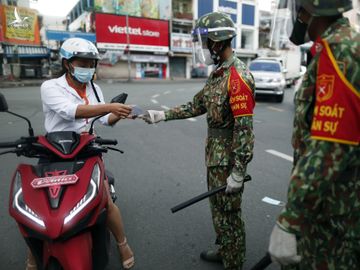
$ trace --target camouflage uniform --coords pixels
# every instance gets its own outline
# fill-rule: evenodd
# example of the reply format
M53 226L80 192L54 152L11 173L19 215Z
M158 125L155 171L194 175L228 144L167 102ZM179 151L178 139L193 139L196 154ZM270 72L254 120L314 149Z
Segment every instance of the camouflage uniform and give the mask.
M243 63L233 54L229 59L214 71L211 74L202 90L194 96L193 101L181 106L176 107L165 112L166 120L184 119L201 115L207 113L207 121L209 130L206 145L206 160L208 188L211 189L226 184L226 180L232 171L238 172L242 175L245 175L247 163L252 159L254 139L252 115L233 118L234 117L229 101L228 87L230 73L230 69L233 65L239 74L251 89L252 93L254 90L254 82L251 74ZM242 191L229 195L223 194L218 194L210 198L210 202L215 230L217 236L216 243L220 245L219 251L223 259L223 263L226 269L240 270L245 259L245 232L244 223L241 217L241 211Z
M296 99L296 109L292 142L294 149L294 164L288 194L288 201L286 207L280 215L278 221L284 228L298 237L298 253L303 257L298 266L284 267L288 269L328 269L339 270L360 269L360 158L359 137L355 145L310 138L313 118L315 113L314 105L317 95L315 94L319 64L319 58L322 50L320 47L309 65ZM322 34L321 39L326 41L342 73L357 91L357 97L360 98L360 35L351 28L347 19L341 17ZM359 98L357 100L358 109L360 105ZM360 115L356 115L358 120Z

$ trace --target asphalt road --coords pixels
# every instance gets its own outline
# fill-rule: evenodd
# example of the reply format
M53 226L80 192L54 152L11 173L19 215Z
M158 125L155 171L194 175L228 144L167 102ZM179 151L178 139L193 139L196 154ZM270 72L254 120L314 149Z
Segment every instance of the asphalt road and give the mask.
M114 128L98 126L97 131L104 138L116 138L119 142L119 148L125 151L124 155L109 153L105 158L107 167L117 176L116 185L118 196L117 203L122 211L128 240L136 254L136 269L157 270L217 270L223 267L204 262L199 259L199 253L203 250L214 246L214 235L208 201L203 201L175 214L171 213L170 208L181 202L206 191L206 179L204 161L204 148L206 132L206 124L204 116L193 119L148 125L139 120L123 120ZM264 255L267 249L270 233L281 207L261 202L265 196L282 201L286 200L286 192L290 175L292 150L290 142L292 129L293 109L293 89L287 89L284 102L279 104L272 101L258 100L255 112L255 134L256 138L254 158L247 169L254 179L246 185L243 200L243 214L246 225L247 241L247 261L243 269L248 269ZM100 82L107 101L121 92L129 93L127 104L136 104L146 109L165 109L191 100L194 94L201 89L204 81L183 83L122 83ZM15 223L8 214L8 195L12 173L19 161L34 162L33 160L20 159L12 155L0 156L0 268L6 270L25 269L26 248ZM36 134L44 134L42 111L38 87L24 87L0 90L6 96L11 111L27 116L32 122ZM24 121L6 113L0 113L0 141L12 140L26 134L27 127ZM121 269L121 265L113 239L109 269ZM279 269L279 266L272 265L267 269Z

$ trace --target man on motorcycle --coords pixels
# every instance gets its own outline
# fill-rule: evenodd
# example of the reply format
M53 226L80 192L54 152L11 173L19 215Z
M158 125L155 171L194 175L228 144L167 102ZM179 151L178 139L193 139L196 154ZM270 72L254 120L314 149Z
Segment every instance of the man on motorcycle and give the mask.
M79 133L88 131L90 119L99 116L104 116L99 120L105 125L113 125L121 119L127 118L131 111L131 107L118 103L105 103L100 87L93 83L93 79L97 62L100 59L98 51L94 44L84 39L78 38L70 38L64 42L61 47L60 52L64 73L61 77L49 80L44 82L41 87L41 96L45 118L45 128L47 132L64 131L74 131ZM108 215L107 222L109 230L112 232L117 242L124 269L130 269L135 264L133 253L127 242L124 231L124 227L119 209L113 202L109 193L108 206ZM36 266L35 261L30 251L27 266L27 270L35 270Z

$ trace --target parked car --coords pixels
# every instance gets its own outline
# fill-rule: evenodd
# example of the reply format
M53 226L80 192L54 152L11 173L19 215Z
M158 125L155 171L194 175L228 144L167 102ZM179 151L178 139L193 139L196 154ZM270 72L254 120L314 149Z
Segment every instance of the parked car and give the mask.
M194 78L204 78L208 76L207 73L207 66L203 65L204 64L200 64L196 66L191 70L191 77Z
M254 77L255 81L255 94L260 96L260 95L276 97L275 98L277 102L282 102L284 95L284 91L286 84L285 75L286 69L285 71L280 61L276 59L267 58L265 59L255 59L250 63L249 68Z

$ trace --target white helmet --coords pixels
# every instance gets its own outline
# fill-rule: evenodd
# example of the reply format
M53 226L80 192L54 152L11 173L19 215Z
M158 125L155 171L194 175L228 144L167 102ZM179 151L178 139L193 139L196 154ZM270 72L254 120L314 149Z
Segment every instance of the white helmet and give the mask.
M91 42L85 39L81 38L68 38L62 45L60 49L60 55L61 59L68 59L68 60L74 57L99 60L100 58L99 53L95 45Z

